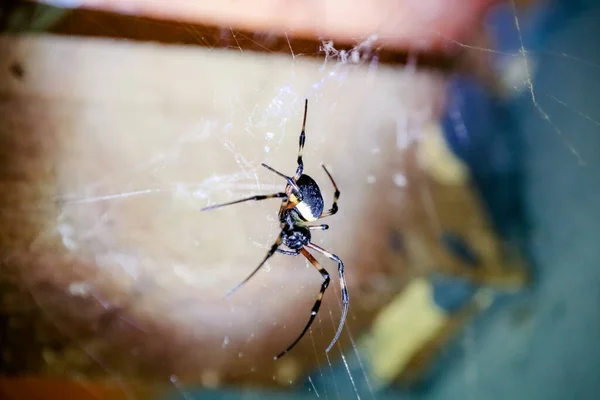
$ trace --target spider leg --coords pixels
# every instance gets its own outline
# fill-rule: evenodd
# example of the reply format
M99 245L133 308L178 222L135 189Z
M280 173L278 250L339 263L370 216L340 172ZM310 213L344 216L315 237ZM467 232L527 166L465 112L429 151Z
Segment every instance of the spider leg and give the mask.
M276 170L268 165L264 163L261 163L261 165L269 170L282 177L286 179L289 186L291 186L294 190L293 189L293 193L299 200L297 201L302 201L302 197L300 191L300 190L295 181L290 177Z
M327 346L326 352L330 351L332 347L338 339L342 331L346 318L348 310L349 302L349 297L347 289L346 284L344 273L344 267L343 263L340 258L336 255L312 243L310 243L305 246L319 252L326 256L332 260L338 263L338 270L340 281L342 304L343 302L343 308L339 326L334 338L328 347Z
M256 201L268 199L273 198L287 198L287 194L283 192L273 194L265 195L257 195L242 199L230 202L219 204L214 205L202 208L200 211L205 211L214 209L243 202L250 201Z
M273 358L276 360L280 358L292 349L302 338L308 330L313 322L317 314L321 304L322 298L330 282L330 278L329 274L312 255L304 247L300 251L311 263L320 273L324 279L322 284L321 289L318 295L315 303L312 308L311 313L309 320L307 324L301 333L293 343L286 348L286 349Z
M300 250L287 250L279 248L276 251L279 253L291 256L296 256L300 254Z
M255 269L254 271L235 287L227 293L226 297L230 296L238 290L256 274L265 263L278 249L281 244L282 234L280 233L276 240L267 253L267 254L259 265Z
M337 202L339 198L340 194L340 192L333 178L327 169L323 164L322 166L329 178L335 189L333 203L331 209L328 210L322 213L320 218L322 218L336 214L338 210L338 207Z
M324 224L320 225L309 225L305 226L307 229L312 230L319 230L323 231L329 229L329 227L327 224Z
M299 139L299 147L297 159L298 166L294 178L295 181L299 179L303 172L303 168L304 168L302 156L305 143L305 128L307 115L308 99L305 99L305 105L303 121L301 133Z

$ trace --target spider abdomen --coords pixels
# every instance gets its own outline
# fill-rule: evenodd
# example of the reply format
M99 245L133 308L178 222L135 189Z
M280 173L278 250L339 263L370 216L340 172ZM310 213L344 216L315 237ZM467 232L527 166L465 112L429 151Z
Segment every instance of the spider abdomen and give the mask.
M317 183L308 175L301 175L297 182L298 187L302 196L302 201L297 204L293 209L298 217L303 221L308 222L317 220L323 212L324 204L320 189Z

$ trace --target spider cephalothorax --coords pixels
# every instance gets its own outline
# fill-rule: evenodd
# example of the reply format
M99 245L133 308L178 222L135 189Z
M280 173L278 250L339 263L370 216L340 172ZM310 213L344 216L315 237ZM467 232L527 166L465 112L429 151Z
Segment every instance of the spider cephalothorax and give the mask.
M299 250L310 243L311 235L309 229L301 227L287 227L282 230L281 236L281 240L282 244L293 250Z
M263 260L248 277L230 291L228 295L232 294L253 277L270 257L277 252L288 255L295 256L302 254L320 273L324 280L316 301L312 308L309 320L298 338L274 359L278 359L289 351L299 342L310 327L318 312L322 298L330 282L329 274L307 249L311 249L320 253L337 262L340 282L343 307L341 319L336 333L326 351L329 352L341 333L347 315L349 300L345 280L343 263L337 255L333 254L311 242L311 230L325 230L329 228L326 224L316 225L308 225L308 223L335 214L338 210L337 204L340 194L338 187L327 169L322 166L329 178L335 189L332 207L324 212L324 202L319 186L310 176L303 174L303 160L302 155L305 142L305 130L308 100L306 100L301 134L300 135L296 174L292 177L287 176L265 164L263 166L287 180L286 191L268 195L257 195L231 202L210 206L202 209L203 211L243 202L279 198L283 199L278 215L281 226L281 232ZM280 248L285 245L289 250Z

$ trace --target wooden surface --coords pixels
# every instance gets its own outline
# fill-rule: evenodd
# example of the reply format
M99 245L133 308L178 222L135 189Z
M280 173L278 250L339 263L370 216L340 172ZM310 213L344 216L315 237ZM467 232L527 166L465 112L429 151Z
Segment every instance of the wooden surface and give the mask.
M64 400L102 400L159 399L164 394L159 390L155 390L151 389L146 386L128 384L107 384L95 382L77 381L68 379L19 377L20 378L8 378L0 377L0 398L3 400L45 400L53 398L58 398Z
M438 244L442 228L467 238L482 258L485 271L503 271L499 245L469 187L464 170L443 177L436 166L435 121L443 102L443 77L434 73L384 67L376 69L275 55L50 36L0 38L0 166L0 229L3 285L2 314L10 326L8 364L12 372L117 379L194 382L210 387L229 384L289 385L326 358L324 350L333 335L339 316L339 288L334 280L312 332L291 354L276 362L271 359L300 333L320 285L320 275L299 258L279 256L229 300L222 297L257 265L277 234L276 200L201 213L200 207L253 194L276 192L285 182L260 167L261 161L290 174L294 169L304 96L309 99L304 171L318 180L328 203L333 191L318 164L326 162L341 189L340 212L329 220L330 231L315 234L315 242L339 255L345 261L351 304L347 326L355 336L368 326L375 314L415 276L439 270L461 275L465 268ZM329 356L335 360L349 341L346 332ZM514 276L498 273L495 282L512 283ZM321 263L335 276L336 265L323 258ZM435 138L427 149L417 143L425 137ZM470 276L484 282L488 275Z
M224 31L237 30L264 35L290 36L312 40L321 37L333 40L338 44L353 45L368 40L373 41L375 47L384 46L389 49L400 50L449 52L459 50L464 39L472 36L479 29L482 16L498 0L405 0L401 2L390 0L355 0L350 4L340 0L324 0L317 2L302 2L294 3L278 0L243 0L215 2L201 2L190 0L173 0L168 2L141 0L82 0L74 4L62 1L56 2L61 6L95 9L130 15L209 26L225 27ZM42 3L57 3L51 0L38 0Z

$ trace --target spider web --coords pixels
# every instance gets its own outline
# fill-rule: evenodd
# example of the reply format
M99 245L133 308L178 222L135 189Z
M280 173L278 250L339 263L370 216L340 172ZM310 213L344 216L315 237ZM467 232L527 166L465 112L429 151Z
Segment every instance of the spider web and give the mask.
M309 98L305 160L306 172L318 179L327 204L334 193L319 171L319 163L328 164L342 191L339 215L327 222L331 230L314 235L316 244L334 252L347 245L345 235L352 226L342 215L360 215L361 198L347 198L344 187L362 187L366 193L375 185L401 190L412 183L399 167L390 174L377 166L394 150L401 159L408 147L419 141L438 104L415 97L435 95L439 76L425 78L423 93L402 91L421 77L414 57L404 67L380 65L374 35L348 50L339 49L334 41L324 38L317 54L295 52L290 42L288 54L246 54L239 41L261 42L228 28L222 32L232 39L229 50L202 48L207 54L228 59L232 49L251 60L241 73L249 83L243 88L238 77L211 92L196 94L189 101L212 111L189 120L187 112L179 125L168 123L169 117L181 116L161 99L139 100L144 106L168 108L164 115L147 115L146 126L159 125L165 134L138 151L125 170L108 170L96 176L82 174L82 184L58 194L57 200L65 204L55 226L37 235L32 250L57 234L67 250L77 253L90 239L98 246L89 254L80 254L93 259L96 267L113 276L109 281L85 276L63 288L72 298L93 298L104 315L116 315L118 327L135 331L148 342L163 340L147 330L147 324L117 312L134 304L138 315L164 315L163 325L180 326L186 333L176 339L193 347L195 334L213 323L230 327L216 352L224 366L234 358L245 360L245 372L251 376L261 365L255 340L267 330L281 348L300 330L287 313L308 313L320 286L319 276L307 262L282 256L273 257L229 304L216 313L208 303L189 303L197 291L213 296L216 288L233 287L258 263L277 235L276 204L266 202L190 217L189 223L170 229L169 222L180 212L191 213L208 204L279 191L284 182L260 167L262 161L286 173L294 170L303 99ZM575 334L570 330L592 324L593 312L586 297L597 291L599 276L590 266L600 259L594 243L598 193L592 187L598 168L599 117L597 112L598 56L594 49L593 32L571 27L569 33L581 39L576 43L562 38L560 25L545 44L535 38L536 17L560 6L557 2L523 13L511 1L495 10L499 19L489 23L488 30L512 34L515 40L483 47L444 39L473 56L490 55L503 96L521 116L528 184L525 195L533 229L529 249L543 279L537 292L511 298L465 329L427 392L400 393L395 389L379 390L374 383L361 338L364 330L353 327L352 292L348 322L342 336L349 346L325 354L322 345L332 338L340 314L339 293L335 278L313 327L304 338L313 353L302 355L318 361L307 374L286 358L272 380L288 385L295 398L357 399L418 398L564 398L575 391L583 399L593 386L588 369L599 348L583 329ZM120 215L137 212L152 212L148 229L164 229L164 240L179 253L215 248L214 257L169 257L154 248L144 254L138 249L148 238L141 234L120 247L110 227ZM61 288L48 289L26 283L38 309L109 375L129 399L137 396L122 377L122 367L102 358L103 351L63 325L48 299ZM269 393L249 387L221 391L218 369L204 371L200 382L208 389L196 390L185 385L186 377L174 370L165 381L179 398L289 398L289 392ZM462 141L475 141L460 88L448 96L449 124ZM144 145L115 126L115 136L104 137L93 131L86 136L102 149L119 134L118 143L128 150ZM419 190L431 229L441 231L439 213L431 201L432 191L426 184ZM363 153L364 171L346 176L346 155ZM207 153L225 161L203 166L201 179L190 160ZM352 258L344 258L348 279L362 292L357 273ZM120 280L127 295L105 297L106 288ZM599 13L584 8L574 18L581 26ZM391 131L395 132L392 149L377 129ZM352 143L336 139L337 132L352 132ZM277 306L262 297L291 298ZM267 83L259 71L264 67L273 72ZM166 99L183 88L163 88ZM334 278L335 266L320 260ZM277 313L267 316L255 310L270 308ZM201 262L211 266L209 272L196 268ZM187 84L201 86L205 76ZM83 126L93 126L93 114ZM291 312L285 306L297 302ZM580 346L564 346L565 340ZM333 129L323 133L321 126Z

